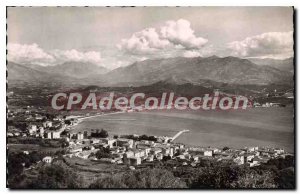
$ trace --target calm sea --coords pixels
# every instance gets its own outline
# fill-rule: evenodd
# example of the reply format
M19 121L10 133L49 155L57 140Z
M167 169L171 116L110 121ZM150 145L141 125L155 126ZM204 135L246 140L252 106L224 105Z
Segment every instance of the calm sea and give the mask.
M118 134L136 134L159 135L174 136L178 131L186 129L191 131L183 134L175 141L190 145L218 147L222 147L227 146L237 148L242 148L246 146L260 146L281 147L292 153L294 152L294 126L293 107L277 108L273 108L256 108L244 110L218 111L180 111L176 110L123 113L96 117L85 120L78 125L74 127L74 132L95 129L103 129L108 130L111 135Z

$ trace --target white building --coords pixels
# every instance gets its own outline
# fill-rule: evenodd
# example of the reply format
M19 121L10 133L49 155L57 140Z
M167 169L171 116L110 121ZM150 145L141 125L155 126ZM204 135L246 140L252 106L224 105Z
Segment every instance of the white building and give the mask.
M28 127L28 131L30 135L32 135L36 133L37 131L37 126L35 125L31 125Z
M45 121L43 124L44 129L45 128L50 127L48 128L52 127L52 122L50 121Z
M76 136L77 140L81 140L84 139L84 134L80 132L76 134Z
M41 160L46 163L51 163L52 161L52 157L48 156L45 157Z
M61 131L49 131L48 133L47 131L47 135L46 138L49 139L59 139L60 137Z
M203 156L212 156L213 153L212 150L201 150L203 151L199 151L199 154Z

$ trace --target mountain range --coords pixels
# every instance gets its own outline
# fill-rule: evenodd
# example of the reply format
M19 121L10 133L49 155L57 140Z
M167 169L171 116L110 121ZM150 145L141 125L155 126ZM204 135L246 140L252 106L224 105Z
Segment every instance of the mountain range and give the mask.
M62 64L50 66L44 66L32 64L26 64L23 66L29 67L36 70L50 74L55 75L65 76L79 79L88 77L92 76L101 75L107 73L109 70L107 68L91 63L86 63L70 61Z
M268 66L254 64L254 63L246 59L242 59L235 57L224 57L224 58L214 56L206 58L197 57L195 58L186 58L180 57L176 58L148 60L138 62L126 67L116 69L105 74L104 79L100 80L100 81L112 84L121 85L126 85L131 84L135 86L138 85L145 85L154 83L159 81L170 80L176 83L186 83L201 84L202 80L208 80L225 83L234 84L246 84L265 85L273 83L291 83L293 77L291 72L284 71Z
M283 71L294 72L294 61L293 63L294 58L293 57L289 58L280 60L279 59L263 58L265 59L253 58L249 59L249 60L258 65L264 65L273 67Z
M29 82L33 81L42 83L49 82L54 82L77 83L81 85L114 86L144 86L153 84L159 82L171 83L177 85L189 83L194 85L209 86L213 83L221 83L233 85L256 85L283 84L293 85L293 72L289 71L290 67L285 70L281 68L275 68L268 62L257 64L252 61L235 57L221 57L213 56L205 58L200 57L192 58L186 58L182 57L162 59L155 59L136 62L128 66L115 69L111 71L101 66L89 63L69 62L53 66L43 66L28 64L19 64L11 62L7 63L8 77L8 81L24 81ZM277 66L284 66L274 62Z

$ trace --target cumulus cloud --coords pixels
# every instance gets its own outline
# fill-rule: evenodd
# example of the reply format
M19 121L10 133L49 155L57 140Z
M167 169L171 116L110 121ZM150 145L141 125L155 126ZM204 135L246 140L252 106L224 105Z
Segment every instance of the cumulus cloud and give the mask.
M256 57L273 56L273 58L276 58L276 56L280 56L284 58L285 56L285 58L293 56L293 32L291 31L289 32L272 32L264 33L260 35L249 37L241 41L235 41L228 44L228 48L231 49L232 53L231 54L236 56L243 57Z
M187 52L186 50L183 54L184 57L188 58L201 57L202 56L200 52L198 51L192 50L190 51L189 49Z
M149 28L135 33L128 39L122 39L121 43L117 45L118 48L134 54L140 54L151 53L157 50L162 49L169 45L169 41L161 39L159 35L154 28Z
M23 45L15 43L8 43L7 47L8 55L7 53L7 58L10 62L11 61L18 63L33 63L40 64L49 63L53 63L55 60L53 56L48 54L36 44L23 44Z
M182 19L180 19L176 21L167 21L165 26L161 26L161 31L162 37L168 40L174 44L176 45L180 45L187 49L199 49L205 45L208 41L208 40L201 37L196 37L193 30L191 29L191 25L189 21Z
M97 64L101 62L101 56L99 52L91 51L85 52L81 52L74 49L70 50L54 50L47 52L45 51L36 44L26 44L8 43L7 48L8 51L7 58L10 61L22 64L28 63L42 65L51 65L60 64L67 61L86 62Z
M58 62L60 63L68 61L85 62L93 63L96 64L101 62L101 56L99 52L91 51L85 52L81 52L74 49L70 50L55 50L51 52Z
M194 49L200 49L209 41L201 37L196 37L189 21L182 19L175 21L167 21L164 25L160 27L160 31L158 33L155 28L148 28L141 31L135 33L128 39L122 39L121 43L116 46L120 49L127 52L133 54L151 54L159 52L165 52L165 54L173 49L189 50Z

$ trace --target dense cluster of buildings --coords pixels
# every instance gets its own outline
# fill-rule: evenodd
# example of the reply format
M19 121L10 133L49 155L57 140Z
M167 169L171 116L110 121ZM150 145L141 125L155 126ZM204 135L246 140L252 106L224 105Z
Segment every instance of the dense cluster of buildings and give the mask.
M12 119L15 123L24 123L26 126L26 130L21 130L16 128L12 126L8 126L8 130L7 137L16 137L20 136L25 137L29 136L32 137L36 137L50 139L57 139L61 138L61 133L66 130L70 129L73 126L78 124L78 119L75 117L69 117L71 116L64 117L60 116L56 116L50 119L43 115L36 112L36 111L32 112L27 109L21 112L17 111L12 111L8 110L8 119Z
M96 161L121 164L126 164L132 166L141 165L139 164L168 159L172 159L178 161L183 165L189 165L196 166L202 159L215 160L219 161L224 160L229 160L236 163L237 165L241 165L245 164L251 166L249 167L257 166L263 163L267 163L271 158L284 157L288 154L283 149L256 147L249 147L242 149L227 149L195 147L188 147L183 144L168 142L162 142L161 139L166 139L164 138L157 137L158 141L141 140L137 140L122 138L95 138L83 139L81 132L80 135L76 134L73 139L68 139L69 143L68 154L64 155L67 157L78 157L84 159L88 159ZM101 149L99 148L105 148L109 149L109 157L102 158L98 159L94 154Z

